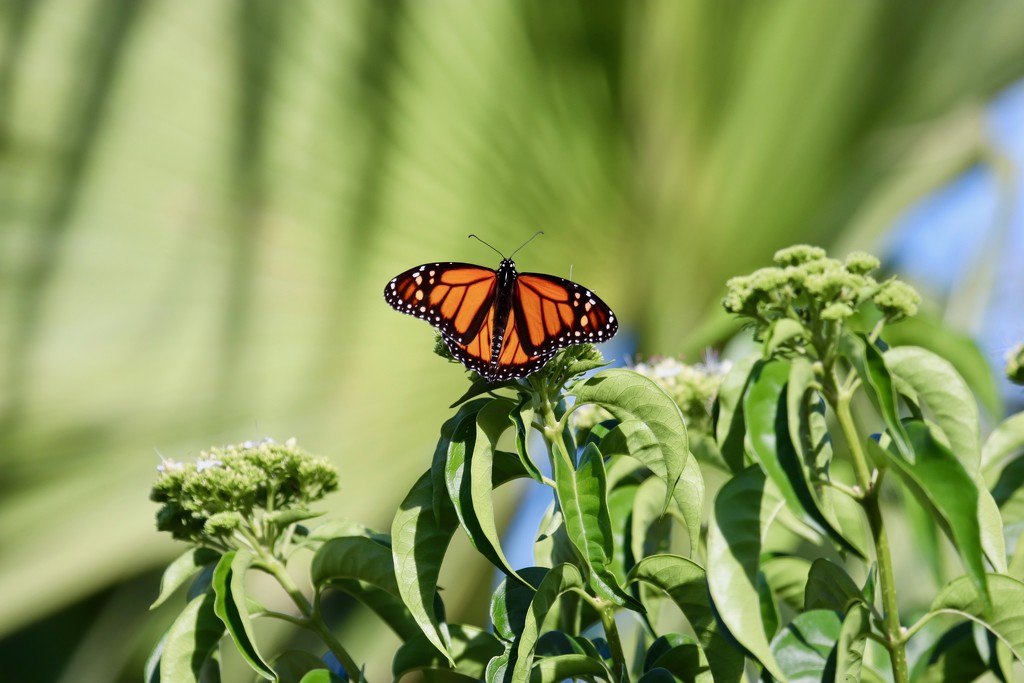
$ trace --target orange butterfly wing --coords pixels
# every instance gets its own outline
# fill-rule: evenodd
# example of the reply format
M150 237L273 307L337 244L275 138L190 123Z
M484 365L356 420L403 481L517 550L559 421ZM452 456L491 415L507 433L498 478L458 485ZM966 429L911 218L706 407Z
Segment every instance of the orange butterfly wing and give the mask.
M524 352L528 355L552 354L559 349L572 345L586 343L598 343L608 340L617 332L618 324L611 308L589 290L574 282L553 276L535 273L522 273L516 279L512 311L518 327Z
M470 344L478 335L485 322L491 314L496 290L496 274L494 270L470 264L452 262L427 264L413 268L393 278L385 288L384 295L387 302L396 310L425 320L438 329L444 337L462 344Z
M555 350L539 353L528 353L523 345L514 314L509 316L496 363L492 363L493 311L481 328L477 336L466 345L446 337L446 343L453 356L470 369L477 372L489 381L494 382L515 378L528 376L542 367L554 354Z

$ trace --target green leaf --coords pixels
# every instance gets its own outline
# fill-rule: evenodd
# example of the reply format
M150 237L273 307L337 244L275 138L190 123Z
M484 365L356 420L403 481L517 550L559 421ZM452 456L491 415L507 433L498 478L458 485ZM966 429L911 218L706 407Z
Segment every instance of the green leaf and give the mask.
M780 318L772 322L765 336L762 358L768 360L782 347L792 340L805 337L806 331L804 325L790 318Z
M351 596L367 607L381 619L401 640L406 640L421 632L420 627L400 597L393 593L356 579L332 578L323 588L341 591Z
M528 611L536 590L549 570L542 567L530 567L520 570L520 576L527 581L528 585L518 582L503 579L495 590L490 602L490 616L495 632L501 638L512 642L522 630Z
M316 518L325 514L325 511L312 511L304 509L285 509L272 511L265 516L265 521L283 528L298 522Z
M991 573L986 576L991 599L987 600L980 595L974 582L968 577L959 577L943 588L931 605L931 612L950 612L970 619L982 625L1006 644L1017 658L1024 660L1024 610L1020 610L1024 602L1024 583L1006 575Z
M631 597L623 592L609 569L613 551L613 537L606 493L606 479L602 455L593 443L589 443L585 448L575 471L571 468L563 455L556 452L553 465L558 499L562 511L566 531L581 564L586 567L590 585L599 595L620 605L627 605L634 609L640 606Z
M873 439L867 439L868 451L888 461L904 483L927 509L933 510L940 525L948 533L970 576L986 602L988 598L982 554L981 537L978 514L978 496L977 483L948 448L933 436L928 426L919 421L910 420L904 426L910 447L917 456L913 466L900 456L880 447Z
M530 678L534 652L541 627L548 612L563 593L574 590L584 590L583 578L578 569L570 564L561 564L551 569L545 576L535 594L525 618L523 627L515 647L516 654L511 679L511 683L526 683Z
M215 604L216 615L223 621L236 646L243 658L256 673L269 680L276 680L277 676L273 670L263 659L256 646L247 604L247 597L245 587L245 576L253 559L252 554L247 551L229 551L223 555L214 572L213 585L216 597Z
M707 545L708 559L708 587L717 612L730 633L776 678L784 678L772 654L761 613L757 585L763 533L785 502L767 481L760 467L753 465L726 483L717 495L709 524Z
M509 563L501 547L493 510L493 464L498 439L510 425L509 411L514 407L509 400L492 400L477 413L475 422L469 419L463 420L452 435L445 471L445 483L459 519L474 545L488 560L506 574L521 580Z
M530 456L528 450L529 436L536 410L532 406L532 397L528 394L523 394L519 404L508 414L515 429L517 453L525 469L531 478L538 482L543 482L543 475Z
M579 654L565 654L545 658L538 661L534 665L529 679L530 683L555 683L572 679L583 678L589 680L593 677L609 679L611 674L603 662L587 655Z
M1020 454L1024 449L1024 411L1011 416L997 426L989 436L982 448L981 459L981 468L989 484L994 484L999 471L1005 465L1007 460Z
M791 367L787 387L787 410L790 440L799 457L800 464L805 469L805 477L812 485L812 493L818 494L827 476L832 454L831 441L826 422L824 404L815 387L816 380L812 364L807 358L796 358L791 361Z
M811 610L797 615L772 641L771 648L780 669L785 675L784 680L790 683L815 683L825 680L830 671L827 671L830 656L840 635L841 623L839 614L830 610Z
M397 596L399 593L394 571L394 563L391 547L362 536L336 538L326 542L314 555L310 569L311 582L318 591L328 582L339 579L355 579L366 582Z
M716 414L715 436L721 456L733 473L739 473L747 464L744 444L746 431L743 412L743 398L746 393L749 380L755 368L762 362L759 354L753 353L737 361L723 379L715 402Z
M956 683L960 681L973 681L989 671L989 667L979 653L975 642L973 623L968 622L955 625L940 636L918 659L912 673L912 679L917 683Z
M482 680L488 661L504 652L504 647L493 634L469 625L449 624L451 656L454 661L454 671L475 680ZM442 656L424 634L419 634L401 645L395 654L392 663L393 679L397 681L411 672L434 669L450 671L448 659Z
M676 677L669 670L662 668L656 668L647 672L640 678L638 683L679 683L680 679Z
M443 497L440 510L435 510L431 474L429 470L416 482L399 507L392 524L392 547L395 575L400 595L425 636L442 654L447 652L446 636L434 611L434 599L437 588L437 581L443 559L458 523L454 508L447 496Z
M864 336L846 333L842 336L840 346L843 354L855 369L870 400L878 411L887 427L899 451L908 462L913 462L914 455L908 444L899 414L898 399L891 377L882 354L874 344L868 342Z
M735 683L743 677L744 656L721 630L709 597L708 581L704 569L691 560L676 555L656 555L642 559L629 574L628 583L642 582L663 591L676 604L686 617L707 657L715 681L719 683Z
M936 355L949 361L972 389L979 398L989 415L996 416L1003 412L1001 395L990 362L980 350L976 342L968 335L955 332L940 319L921 310L916 316L903 320L899 324L885 327L885 340L891 347L914 345L925 348Z
M461 406L454 416L445 421L442 425L439 439L436 445L431 465L431 472L433 491L433 509L437 515L445 506L444 499L449 497L446 485L446 475L447 465L453 445L452 440L457 430L463 422L469 420L473 421L480 410L491 402L493 398L480 398ZM454 448L465 447L460 444L455 444ZM436 518L436 522L440 523L440 518Z
M159 680L163 683L199 683L201 670L206 661L215 650L225 630L224 622L216 614L215 606L216 598L213 593L207 593L192 600L182 611L170 627L162 642L162 653L159 660Z
M844 615L851 605L864 602L864 597L859 587L842 567L825 558L818 558L811 565L807 575L804 597L804 610L829 609Z
M327 669L318 669L309 672L302 677L299 683L342 683L347 680L336 675Z
M510 664L510 659L511 653L507 651L491 659L487 665L485 671L484 680L488 683L505 683L508 676L508 668Z
M571 393L576 397L577 405L588 403L600 405L622 422L632 419L642 420L654 435L657 448L645 448L631 455L639 460L667 484L666 507L689 456L686 428L679 408L660 386L648 378L632 371L621 369L609 369L575 385Z
M632 513L630 517L630 541L632 556L635 562L639 559L655 554L669 552L670 533L669 520L663 516L664 483L658 478L650 477L637 488L633 498Z
M795 611L799 612L804 610L805 591L811 562L803 557L784 555L778 555L765 560L762 564L762 571L772 592L783 602Z
M373 611L404 640L419 632L419 628L402 600L395 576L391 546L364 536L334 538L325 543L314 555L310 570L312 585L319 592L329 589L340 590L354 597Z
M1002 521L997 505L988 492L981 474L981 449L979 429L979 413L975 399L967 384L948 361L923 348L911 346L890 348L884 355L886 365L894 377L909 385L929 410L937 426L948 441L950 449L976 481L979 498L979 523L982 535L982 546L989 561L997 571L1006 572L1006 555Z
M790 422L799 419L799 414L790 418L787 413L788 407L787 384L790 378L791 368L788 362L772 361L758 366L753 370L749 387L743 401L743 408L748 432L747 437L751 450L769 478L782 494L792 511L804 511L821 530L847 550L863 558L863 552L851 543L822 512L807 477L808 473L797 454L790 436ZM800 431L809 430L809 425L805 425Z
M216 562L221 554L217 551L207 548L194 548L187 551L171 562L162 575L159 594L157 598L150 606L150 610L155 609L165 602L176 590L187 582L205 567Z
M948 440L951 451L961 461L968 472L975 472L979 469L980 454L979 415L976 402L968 386L948 361L922 348L911 346L903 346L888 349L884 355L885 364L893 377L906 382L929 409L936 424Z
M327 676L326 680L335 683L343 679L335 675L332 680L331 673L325 666L324 661L307 651L290 650L283 653L274 660L273 667L279 678L280 683L301 683L307 675L315 672L320 676Z
M635 563L636 559L631 549L632 541L632 524L634 516L633 510L639 486L635 484L623 484L610 490L608 494L609 515L612 527L614 552L609 567L622 584L625 580L626 572ZM648 503L657 508L657 513L661 512L661 489L656 493L652 493ZM647 481L660 482L658 478L650 477Z
M871 630L871 614L866 604L858 603L847 612L843 621L836 647L835 682L840 683L861 680L861 673L865 646L867 637Z
M644 664L644 672L661 669L671 672L676 678L695 683L714 683L711 671L706 656L697 642L688 636L677 634L670 634L657 639L648 650Z
M673 501L674 505L670 506L670 512L676 513L687 529L689 548L689 554L691 558L697 555L700 544L700 535L704 510L705 486L704 479L698 461L693 457L689 457L687 461L682 474L673 494Z

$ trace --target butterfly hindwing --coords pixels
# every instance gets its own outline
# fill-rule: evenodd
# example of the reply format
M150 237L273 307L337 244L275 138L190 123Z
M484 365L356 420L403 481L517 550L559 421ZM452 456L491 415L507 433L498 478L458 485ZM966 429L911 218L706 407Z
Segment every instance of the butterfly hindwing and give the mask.
M530 355L550 353L571 345L586 343L599 343L611 338L617 332L618 324L610 308L592 292L574 282L558 277L535 273L524 273L517 276L513 301L513 315L520 330L520 336L525 352Z
M444 337L462 344L468 344L475 338L492 310L496 289L496 274L494 270L470 264L449 262L426 264L411 269L393 278L385 289L385 299L395 310L424 319L438 329Z

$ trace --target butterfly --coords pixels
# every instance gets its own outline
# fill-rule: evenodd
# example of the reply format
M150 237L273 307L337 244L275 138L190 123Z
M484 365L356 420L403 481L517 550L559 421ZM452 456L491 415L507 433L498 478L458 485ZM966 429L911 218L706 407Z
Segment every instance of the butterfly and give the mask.
M618 328L616 317L610 308L590 290L567 279L539 273L517 273L514 260L503 256L497 270L467 263L447 262L425 264L410 269L393 278L384 289L385 300L396 310L425 320L437 329L455 358L490 382L525 377L539 370L558 350L575 344L604 342L614 336Z

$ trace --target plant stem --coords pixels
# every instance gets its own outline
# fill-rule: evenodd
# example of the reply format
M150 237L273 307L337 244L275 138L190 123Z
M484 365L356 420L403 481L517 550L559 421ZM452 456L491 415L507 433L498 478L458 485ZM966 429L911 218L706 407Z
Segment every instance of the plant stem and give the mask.
M600 616L614 666L616 677L628 671L625 657L615 620L615 606L599 598L595 598L582 590L575 590Z
M858 483L865 493L861 501L871 528L879 570L879 580L885 617L886 646L889 652L895 683L906 683L910 680L906 654L904 634L900 623L892 559L879 501L879 486L872 483L872 476L854 424L850 408L853 391L841 390L833 407L850 450Z
M315 609L294 581L284 565L279 559L267 554L262 554L260 566L273 576L292 599L304 617L302 621L304 626L318 635L328 648L335 656L348 675L351 680L358 681L362 680L361 670L356 662L336 638L321 618L319 611Z

